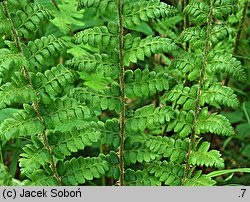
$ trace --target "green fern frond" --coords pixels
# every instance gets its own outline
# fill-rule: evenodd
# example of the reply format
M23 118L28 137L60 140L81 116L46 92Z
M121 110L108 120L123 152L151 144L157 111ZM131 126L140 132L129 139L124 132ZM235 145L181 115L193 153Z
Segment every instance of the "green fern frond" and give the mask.
M101 140L102 136L104 135L101 131L105 131L104 124L101 122L97 122L99 123L94 122L86 123L82 122L81 126L71 128L67 129L69 131L63 132L57 131L48 133L48 141L52 149L52 151L55 156L60 159L65 159L65 157L71 155L71 153L76 152L79 150L83 150L86 146L90 146L95 143Z
M203 90L201 96L201 106L204 106L206 102L208 104L209 104L218 108L222 105L234 108L236 108L239 106L239 102L236 96L231 88L226 86L222 86L221 83L212 83L211 86L206 89Z
M37 137L33 136L32 137L32 144L28 144L24 147L23 148L24 153L22 153L20 154L21 158L19 160L22 174L27 176L31 176L36 170L40 169L40 167L50 163L51 159L51 156L49 152L44 146L42 142Z
M1 98L0 103L0 109L2 109L15 103L26 103L30 102L35 99L35 93L30 87L28 83L24 77L23 76L23 75L18 72L15 72L15 74L12 78L12 82L8 82L1 86L0 89L0 94Z
M199 23L204 22L208 19L207 18L209 10L209 6L206 1L199 2L195 1L190 1L190 3L185 7L184 12L192 16L192 20L194 20Z
M75 37L75 40L76 44L88 44L94 46L99 46L101 45L107 47L111 47L116 48L118 44L117 33L118 31L115 29L110 29L110 27L102 26L101 27L97 27L86 29L83 31L77 33Z
M246 79L245 72L242 66L240 61L239 61L230 54L224 53L218 53L210 52L208 61L207 70L207 74L214 74L219 72L226 73L232 77L240 81L244 82Z
M8 171L8 170L7 166L6 166L1 163L0 164L0 186L21 186L23 185L21 181L20 183L20 181L13 178Z
M115 1L113 0L80 0L77 7L77 10L80 10L86 8L92 7L97 8L101 13L110 12L114 12L112 11L116 10L117 5Z
M93 116L93 114L92 110L88 107L79 103L75 99L66 97L64 98L59 98L55 100L53 104L50 105L50 108L41 108L41 112L44 113L44 120L47 128L49 129L60 130L61 127L66 127L63 125L69 126L75 122L73 121L77 121L92 120Z
M32 75L31 77L34 88L38 90L36 91L41 94L42 99L45 93L47 98L48 95L51 99L59 95L73 84L76 79L76 77L71 70L67 68L60 64L57 66L45 71L44 73L39 72L35 75Z
M44 128L44 127L37 116L34 110L30 105L26 104L24 104L24 110L19 110L17 113L13 114L14 118L5 119L3 123L1 123L0 128L0 138L8 140L14 138L21 136L27 136L32 135L41 134Z
M206 29L205 28L197 27L190 27L186 29L181 33L180 38L182 41L189 42L192 46L192 48L199 48L204 46L205 44L206 33Z
M193 177L190 178L185 181L183 185L186 186L212 186L216 184L216 181L213 180L209 177L204 174L203 175L201 170L200 170L196 172Z
M188 139L182 140L179 139L175 140L173 138L157 136L158 137L152 137L145 140L145 144L150 150L150 151L163 156L169 158L171 162L181 163L184 159L188 150L189 145L189 141Z
M210 115L208 113L208 107L207 109L206 107L202 109L200 114L194 127L197 134L206 133L213 133L219 135L228 136L232 136L235 134L233 128L230 123L228 119L220 114L214 113Z
M153 71L149 71L149 69L146 69L142 71L139 69L134 70L136 71L129 70L125 72L125 80L126 86L125 91L127 98L143 97L155 94L158 90L158 92L169 89L169 84L168 82L169 78L168 74L164 73L157 73Z
M187 76L187 79L191 81L197 80L199 76L199 72L202 64L201 55L191 53L187 52L182 52L184 53L180 53L180 54L176 59L172 61L171 66L172 69L177 69L181 71L181 75L185 78L184 76Z
M44 21L49 20L53 17L52 16L49 10L46 9L42 6L36 3L28 3L30 4L26 4L22 9L23 10L18 10L15 14L13 18L13 22L16 29L17 29L20 36L24 36L25 38L29 38L34 35L34 34L40 27L41 23L44 23Z
M76 70L80 71L93 72L97 72L104 75L104 76L114 78L112 79L116 79L119 74L120 71L117 64L117 61L113 61L107 54L95 54L91 55L89 54L85 56L84 56L81 58L74 58L66 62L66 66L67 65L74 68Z
M24 49L24 53L25 57L29 60L30 66L30 68L38 67L39 69L44 68L44 64L45 65L47 60L52 57L52 58L56 56L59 52L63 51L66 46L65 42L62 39L58 38L57 39L54 35L50 35L48 36L40 38L42 39L37 39L33 41L30 41L26 47Z
M156 152L158 151L153 151L151 150L147 147L146 146L144 142L140 142L138 141L131 143L130 143L127 138L125 145L125 149L124 154L125 164L128 165L134 164L137 162L141 163L144 162L149 162L156 159L159 159L160 155Z
M114 110L119 113L121 109L122 105L121 101L120 100L120 92L119 85L116 83L112 83L111 87L108 87L103 90L95 90L91 88L76 88L71 90L68 97L72 97L78 100L83 103L86 103L86 105L90 106L96 110L97 110L97 114L100 110L97 109L108 110Z
M21 54L20 53L16 53L6 48L2 48L1 50L0 48L0 85L4 84L5 83L11 81L11 77L12 77L15 71L19 71L24 64L25 66L25 62L27 62L26 58Z
M139 0L141 1L136 1L135 3L125 2L123 10L124 10L123 14L124 18L124 26L129 28L130 27L135 25L139 25L143 22L147 22L153 19L168 18L173 16L177 14L177 9L164 3L159 0L153 0L143 1Z
M226 25L220 24L222 25L215 25L212 30L211 33L211 40L213 44L217 44L220 41L224 39L226 39L230 37L230 35L233 35L234 33L231 27Z
M176 104L183 105L183 109L186 110L194 110L196 106L196 98L198 89L198 85L193 85L191 88L186 86L185 87L181 85L177 85L174 87L162 97L162 100L166 101L175 102Z
M25 180L24 183L27 186L59 186L59 185L56 179L53 175L52 171L48 168L46 170L42 169L35 170L34 173L33 173L29 176L30 180Z
M166 52L168 53L172 51L177 50L177 47L170 38L165 38L149 36L143 39L139 37L134 38L129 34L125 36L124 49L124 66L128 66L132 63L137 63L138 60L142 60L142 62L145 58L146 57L144 56L149 57L153 54L162 53L162 52Z
M161 182L154 176L150 176L146 170L140 171L142 170L139 170L135 171L131 169L127 169L125 173L125 177L126 185L131 186L160 186L161 184Z
M149 164L149 165L146 169L149 173L154 175L155 177L159 179L159 181L163 183L165 185L177 186L181 184L181 181L183 177L184 173L184 165L174 164L173 162L161 161L163 162L156 161L154 162Z
M174 116L174 111L169 107L160 107L154 108L154 106L152 105L148 105L138 109L134 112L134 116L130 118L128 118L127 123L127 128L131 128L131 129L136 131L139 130L143 131L146 128L153 128L157 126L160 126L166 122L169 122L171 118L175 117Z
M224 168L224 161L221 157L221 155L219 151L215 150L210 150L209 152L210 144L209 142L203 142L199 147L199 149L197 150L193 150L190 155L189 161L188 162L189 164L201 166L205 165L207 167L211 167Z
M179 111L175 119L171 120L169 124L168 122L167 130L165 131L169 132L173 130L176 133L182 138L184 138L188 136L192 131L192 127L194 119L194 111L192 110L188 110L190 111Z
M213 13L216 18L219 19L224 19L222 18L236 12L239 9L238 0L215 0L214 3Z
M83 158L82 156L78 158L72 158L71 160L64 162L60 162L58 168L59 175L62 177L62 181L65 186L83 184L88 180L92 180L95 178L99 178L103 176L107 171L109 168L108 162L102 157L101 156L97 157L89 157Z

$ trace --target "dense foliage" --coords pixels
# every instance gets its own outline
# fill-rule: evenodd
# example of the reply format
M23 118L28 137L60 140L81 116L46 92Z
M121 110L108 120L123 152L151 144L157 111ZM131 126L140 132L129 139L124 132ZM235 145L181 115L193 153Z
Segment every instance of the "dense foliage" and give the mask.
M1 0L0 6L0 185L164 185L205 186L231 184L250 185L250 140L250 108L249 85L250 73L247 68L249 64L249 30L245 26L249 21L248 1L226 0L192 0L170 1L148 0L21 0Z

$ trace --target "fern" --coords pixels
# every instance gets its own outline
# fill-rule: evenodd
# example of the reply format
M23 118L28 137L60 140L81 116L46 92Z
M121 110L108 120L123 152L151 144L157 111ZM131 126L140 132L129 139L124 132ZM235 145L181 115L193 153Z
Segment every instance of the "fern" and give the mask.
M212 186L217 182L209 175L208 171L226 167L222 153L210 142L210 137L218 135L221 139L234 136L235 132L229 121L221 112L225 109L239 107L241 99L238 99L233 87L224 81L224 77L232 78L245 83L246 77L244 69L234 52L234 41L239 39L229 18L235 16L241 4L234 0L185 1L179 9L158 0L85 0L73 1L61 1L59 5L36 1L29 3L25 1L4 1L0 5L0 97L0 150L5 158L0 157L0 184L9 185L69 186L76 185L114 185L177 186L181 185L192 186ZM11 174L20 169L21 175L20 182L9 174L6 159L10 154L7 148L11 144L17 144L22 151L14 154L17 163L13 162Z

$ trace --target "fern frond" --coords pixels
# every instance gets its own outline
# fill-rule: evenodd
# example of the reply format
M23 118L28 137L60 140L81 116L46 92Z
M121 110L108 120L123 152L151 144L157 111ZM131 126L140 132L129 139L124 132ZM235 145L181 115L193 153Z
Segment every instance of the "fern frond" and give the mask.
M161 182L154 176L150 176L146 170L140 171L142 170L139 170L135 171L131 169L127 169L125 173L125 177L126 185L131 186L160 186L161 184Z
M125 36L124 49L124 66L128 66L132 63L137 63L138 60L144 60L146 55L146 57L150 57L152 55L150 54L155 54L159 53L166 52L168 53L172 51L177 50L177 47L170 38L165 38L149 36L143 39L139 37L134 38L129 34Z
M181 163L184 159L188 150L189 145L189 141L188 139L182 140L179 139L175 140L173 138L157 136L158 137L154 137L148 138L145 140L145 146L149 148L151 152L155 152L155 153L163 156L169 158L171 162Z
M149 105L138 109L134 112L134 116L130 118L128 118L127 122L126 127L136 131L139 130L143 131L146 128L153 128L157 126L160 126L166 122L169 122L172 117L173 119L174 115L174 111L169 107L160 107L154 108L154 106L153 105Z
M50 105L50 108L41 108L42 113L44 113L44 120L47 128L49 129L60 130L61 127L69 126L76 121L92 120L93 116L93 114L92 110L88 107L81 104L74 99L72 98L64 97L66 98L59 98L55 100L55 102Z
M192 1L185 7L184 12L193 17L191 18L196 20L195 21L199 23L204 22L208 19L207 18L209 10L209 6L206 1L200 2L194 1Z
M83 184L88 180L92 180L95 178L99 178L105 174L109 168L108 162L103 158L101 156L97 157L89 157L83 158L82 156L78 158L72 158L71 160L64 162L59 163L58 170L59 174L62 178L62 181L65 186Z
M200 114L194 127L197 134L206 133L213 133L219 135L228 136L232 136L235 134L233 128L230 123L228 119L225 117L216 113L214 113L210 115L208 115L208 107L207 109L206 107L202 109Z
M208 151L210 147L210 143L205 141L200 145L198 150L193 150L190 155L190 157L188 161L189 164L201 166L205 165L207 167L211 167L224 168L224 161L221 157L221 156L220 152L216 150L212 150Z
M94 122L86 123L82 122L81 126L75 127L66 130L69 130L65 132L63 132L57 131L48 133L48 141L52 149L53 154L58 158L61 159L65 159L65 157L71 155L71 153L76 152L79 150L83 150L86 146L90 146L99 141L100 141L103 135L102 131L105 131L104 124L101 122L97 122L99 123Z
M236 95L235 95L233 91L230 87L222 86L221 83L213 83L208 89L204 89L202 92L201 97L201 106L204 106L205 103L209 104L218 108L222 105L234 108L236 108L239 106L239 102Z
M127 2L124 5L123 11L124 19L124 23L125 27L130 27L134 25L139 25L143 22L148 22L148 21L153 19L168 18L173 16L177 14L178 11L173 7L164 3L159 0L150 0L146 1L136 1L135 3L131 3Z
M181 71L182 75L183 76L187 75L188 80L193 81L199 78L199 72L202 64L201 55L186 52L182 52L175 60L172 61L171 66L172 69L177 69Z
M31 67L29 68L38 67L39 69L45 66L47 60L53 56L55 56L64 49L66 45L64 41L62 39L58 38L57 39L54 35L50 35L48 36L40 38L42 39L37 39L33 41L30 41L24 50L24 54L29 61Z
M18 181L20 180L13 179L9 172L8 173L8 168L4 165L1 163L0 164L0 186L19 186L23 185L22 182Z
M5 108L5 107L15 103L28 103L35 99L36 96L35 93L29 85L28 83L22 74L18 72L15 72L15 74L12 78L12 82L8 82L1 86L0 89L0 94L1 98L0 103L0 109Z
M89 54L85 56L84 56L81 58L74 58L66 62L67 65L79 71L93 72L97 72L104 75L104 76L114 78L112 79L116 79L119 74L120 71L117 64L117 61L113 61L108 55L104 54L95 54L91 55Z
M76 79L76 78L72 71L60 64L57 66L45 71L44 73L39 72L35 75L32 75L31 77L33 85L34 88L38 90L36 91L39 92L42 98L46 92L46 98L48 95L51 99L59 95L73 84Z
M48 169L40 169L36 170L29 176L30 180L25 180L24 182L26 186L59 186L59 185L56 179L53 175L52 170L51 172L50 168L46 168Z
M197 27L190 27L186 29L181 33L180 38L182 41L189 42L192 46L192 48L199 48L205 45L206 31L206 29L205 28Z
M193 177L192 177L188 179L184 182L184 186L212 186L216 184L216 181L213 180L209 177L204 174L203 175L201 170L200 170L196 172Z
M92 7L96 8L102 13L108 12L112 12L116 10L117 5L115 1L111 0L80 0L77 7L77 10L80 10L86 8Z
M23 148L24 153L22 153L20 154L21 158L19 160L22 174L27 176L31 176L36 170L40 169L40 167L50 163L51 159L51 156L49 152L44 146L42 142L36 136L32 136L32 144L28 144L24 147Z
M214 16L218 19L222 19L225 16L227 16L231 14L236 12L239 9L238 0L215 0L214 3L214 7L213 12Z
M176 118L170 121L170 123L168 123L167 130L165 131L169 132L173 130L176 134L177 132L181 138L184 138L188 136L192 131L192 127L194 119L194 111L192 110L188 110L190 111L178 111Z
M126 86L125 91L127 98L143 97L155 94L158 90L158 92L169 89L169 84L168 82L169 78L168 74L164 73L157 73L153 71L149 71L149 69L146 69L142 71L139 69L134 70L136 71L129 70L125 72L125 80Z
M183 109L186 110L194 110L196 106L196 98L198 89L198 85L193 85L191 88L186 86L187 87L185 87L181 85L177 85L173 88L162 97L162 100L170 101L171 102L175 102L176 104L183 105Z
M76 88L71 90L68 97L72 97L78 100L83 103L86 103L86 105L90 106L96 110L101 111L97 109L108 110L106 109L113 110L114 110L119 113L121 109L122 105L120 98L120 92L119 85L116 83L112 83L111 87L108 87L103 90L95 90L91 88Z
M13 114L14 118L5 119L3 123L1 123L0 128L0 138L8 140L12 138L15 138L19 136L24 136L40 134L42 133L44 127L37 116L34 110L30 105L26 104L24 104L24 110L19 110L17 113Z
M116 48L118 44L117 33L118 31L114 29L110 29L110 27L102 26L101 27L97 27L86 29L83 31L77 33L75 37L75 40L76 44L88 44L94 46L99 46L101 45L106 47L110 47Z
M141 163L144 162L149 162L155 159L159 159L160 155L155 151L150 150L145 144L144 142L140 142L138 141L131 143L127 140L126 139L124 155L125 163L127 165L135 164L137 162Z
M21 54L19 53L15 53L15 52L8 49L3 48L1 49L0 50L0 85L1 85L7 82L11 81L11 77L12 77L15 71L19 71L24 64L25 66L25 62L27 62L26 58Z
M154 162L149 164L149 165L146 169L149 173L154 175L155 177L159 179L160 182L164 183L164 185L167 185L176 186L180 185L184 174L184 165L174 164L173 162L161 161L163 162L156 161Z
M238 80L243 82L247 80L246 79L245 72L242 66L240 61L239 61L230 54L224 53L218 53L210 52L208 62L207 69L207 74L215 74L219 72L226 73L232 77Z
M52 16L49 10L44 8L44 7L36 3L28 3L30 4L26 4L22 9L17 11L14 16L13 21L15 28L17 29L20 36L24 36L25 38L29 38L34 35L34 34L39 28L42 22L43 23L45 22L43 21L49 20L53 17Z

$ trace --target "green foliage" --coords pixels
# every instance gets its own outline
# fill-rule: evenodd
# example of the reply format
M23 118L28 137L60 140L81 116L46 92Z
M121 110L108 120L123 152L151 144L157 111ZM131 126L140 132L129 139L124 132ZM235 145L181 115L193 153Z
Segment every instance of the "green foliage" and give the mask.
M242 100L247 100L237 95L243 91L237 89L237 85L246 85L247 76L242 63L235 52L239 35L235 24L240 23L239 12L243 5L235 0L221 0L191 1L185 7L180 9L157 0L125 0L121 1L111 0L70 0L53 1L36 0L31 3L25 0L19 1L4 1L0 3L0 151L0 185L60 186L90 185L197 186L211 186L220 182L218 175L234 172L228 164L229 159L224 156L228 144L235 139L240 140L241 156L249 157L248 131L250 122L248 104L241 105ZM11 173L8 172L8 162L12 162L10 166ZM229 112L229 108L234 108L237 112Z

